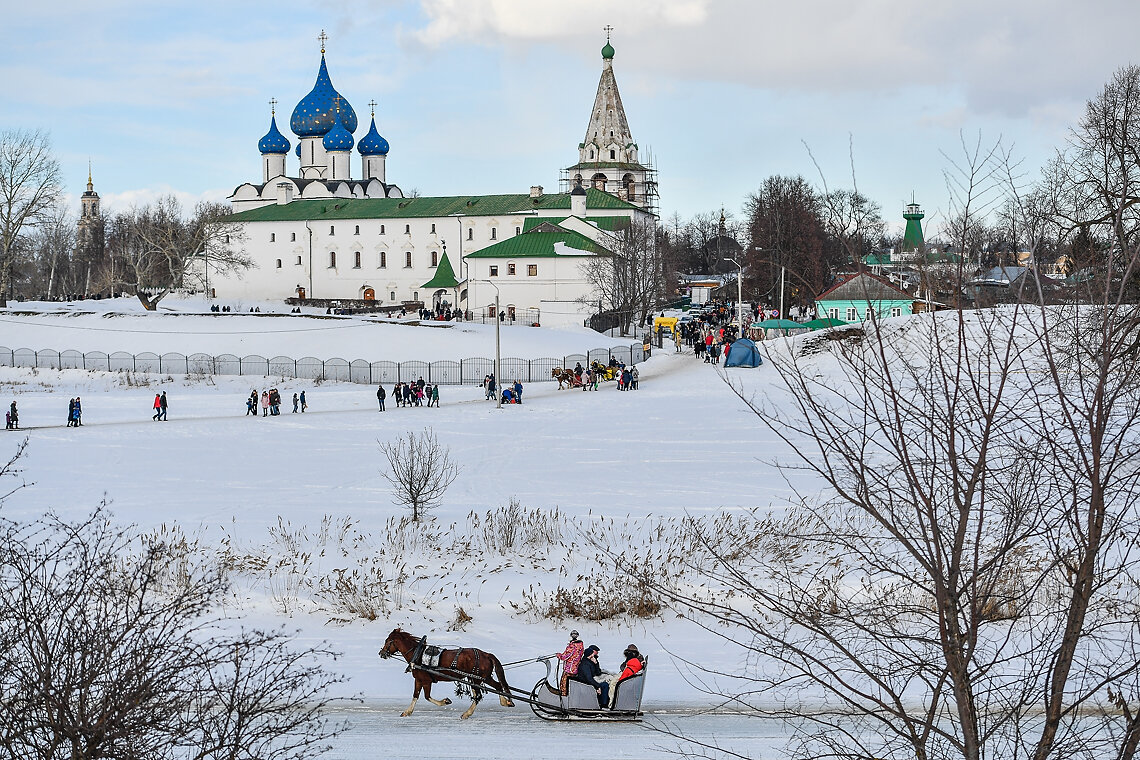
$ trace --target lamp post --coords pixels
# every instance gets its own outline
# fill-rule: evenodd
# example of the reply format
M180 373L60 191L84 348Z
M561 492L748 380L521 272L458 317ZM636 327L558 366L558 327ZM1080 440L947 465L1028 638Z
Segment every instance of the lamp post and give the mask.
M495 314L494 318L495 326L496 346L495 369L496 388L495 391L496 409L501 409L501 400L502 396L501 387L503 380L501 374L501 352L500 321L499 317L500 309L500 295L499 290L496 284L490 280L481 280L495 288Z

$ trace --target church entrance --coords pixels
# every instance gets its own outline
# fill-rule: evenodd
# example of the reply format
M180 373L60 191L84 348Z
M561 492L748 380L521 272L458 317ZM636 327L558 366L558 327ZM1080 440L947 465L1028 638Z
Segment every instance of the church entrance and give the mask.
M296 290L298 298L302 300L306 299L306 291L304 287L299 286Z
M375 292L373 288L369 287L365 287L363 290L363 300L367 301L371 301L375 300Z

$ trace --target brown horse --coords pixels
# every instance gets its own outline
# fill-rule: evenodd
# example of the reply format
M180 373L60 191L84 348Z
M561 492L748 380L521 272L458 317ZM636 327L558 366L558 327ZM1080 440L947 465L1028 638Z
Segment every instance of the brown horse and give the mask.
M513 707L514 703L505 694L510 692L501 663L495 655L475 648L444 649L439 652L438 665L429 671L421 665L423 654L420 638L396 628L387 638L379 656L386 659L399 653L409 664L407 670L413 674L415 687L411 704L400 716L406 717L412 714L421 691L428 700L439 706L451 704L451 699L435 700L430 695L431 685L436 682L457 682L457 695L463 686L471 690L472 704L461 716L464 720L471 716L482 697L483 684L487 684L500 694L500 704L505 707Z

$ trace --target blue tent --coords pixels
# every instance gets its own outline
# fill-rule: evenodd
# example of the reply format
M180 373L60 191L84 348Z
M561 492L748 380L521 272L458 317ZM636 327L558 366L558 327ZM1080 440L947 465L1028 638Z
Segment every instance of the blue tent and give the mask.
M754 368L762 365L762 358L756 345L751 339L741 338L734 341L731 345L724 364L725 367L749 367Z

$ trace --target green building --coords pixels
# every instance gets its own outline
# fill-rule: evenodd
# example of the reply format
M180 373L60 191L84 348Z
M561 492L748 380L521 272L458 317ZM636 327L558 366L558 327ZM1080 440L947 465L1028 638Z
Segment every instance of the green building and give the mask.
M831 318L851 323L914 314L914 296L899 288L883 278L866 272L859 272L845 278L816 298L816 318Z

